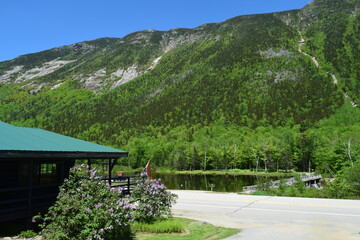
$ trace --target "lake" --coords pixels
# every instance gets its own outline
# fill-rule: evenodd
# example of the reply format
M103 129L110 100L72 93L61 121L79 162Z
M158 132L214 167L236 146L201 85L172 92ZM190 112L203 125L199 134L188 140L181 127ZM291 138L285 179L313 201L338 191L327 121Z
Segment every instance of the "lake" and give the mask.
M153 172L152 176L154 179L161 178L163 182L168 189L172 189L195 190L201 190L223 192L241 192L244 186L255 185L259 179L263 180L265 177L242 175L207 175L185 174L157 173ZM272 178L267 178L270 180L274 180L273 176Z

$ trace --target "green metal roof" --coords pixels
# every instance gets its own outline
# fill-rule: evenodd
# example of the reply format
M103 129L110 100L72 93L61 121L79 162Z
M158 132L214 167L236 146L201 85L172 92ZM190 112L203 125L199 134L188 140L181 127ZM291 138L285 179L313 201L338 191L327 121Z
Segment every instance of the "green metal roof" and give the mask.
M18 155L22 155L26 157L47 157L70 158L113 158L127 156L127 152L97 144L62 135L44 130L35 128L21 127L14 126L0 121L0 157L21 157Z

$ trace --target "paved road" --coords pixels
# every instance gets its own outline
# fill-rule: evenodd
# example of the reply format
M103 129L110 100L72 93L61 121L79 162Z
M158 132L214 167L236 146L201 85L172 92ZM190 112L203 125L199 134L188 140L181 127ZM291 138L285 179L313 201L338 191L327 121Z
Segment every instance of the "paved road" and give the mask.
M241 233L228 239L275 240L308 240L360 240L360 201L354 200L315 199L303 198L277 197L244 195L240 195L233 193L217 193L198 191L189 191L173 190L172 192L179 196L178 200L173 209L174 216L185 217L205 221L220 226L238 228L244 229Z

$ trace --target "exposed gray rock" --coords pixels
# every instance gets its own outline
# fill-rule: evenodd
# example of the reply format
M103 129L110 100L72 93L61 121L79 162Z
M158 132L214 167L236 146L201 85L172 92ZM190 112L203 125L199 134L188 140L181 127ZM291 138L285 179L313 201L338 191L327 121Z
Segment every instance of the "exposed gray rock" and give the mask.
M151 70L157 65L160 60L162 56L160 56L153 61L149 68L144 71L142 70L138 70L138 66L136 65L130 66L128 69L120 68L115 72L111 74L111 79L115 79L119 77L120 77L120 79L114 83L112 85L110 89L113 89L123 84L128 82L137 77Z
M38 77L44 76L53 72L59 69L65 65L69 63L73 62L76 60L71 60L67 61L63 60L58 60L57 59L44 63L41 67L37 67L29 70L22 74L16 78L15 83L19 83L22 82Z
M0 78L0 83L5 84L10 83L13 77L13 75L21 71L23 67L24 66L15 66L10 70L6 71L5 74L1 75Z
M48 85L48 83L42 83L40 84L33 84L32 86L36 88L31 90L28 92L33 95L34 94L38 93L44 86Z
M176 29L172 29L170 33L165 33L167 34L162 35L162 39L161 44L165 53L171 50L176 48L180 45L187 43L192 43L198 40L206 40L207 38L204 34L200 33L196 34L192 33L193 34L183 34L179 36L178 35L178 31L177 33Z
M291 71L286 70L281 72L277 72L273 73L272 71L268 70L267 72L268 76L273 77L274 77L274 82L277 83L278 83L287 79L294 80L296 80L296 75Z
M51 87L51 91L52 90L56 89L61 86L64 82L59 82L61 83L56 84Z
M270 49L262 51L263 50L258 51L261 53L259 54L263 56L267 59L278 57L279 57L283 56L290 57L292 53L291 52L287 50L281 49L277 52L275 51L271 48Z
M121 79L115 82L111 87L111 89L115 88L123 84L128 82L133 79L145 73L145 71L140 71L136 68L139 68L135 65L133 65L126 69L120 68L115 72L112 75L113 78L117 77L121 77Z
M73 81L75 79L79 79L83 77L83 74L78 74L80 75L76 75L72 76Z
M150 94L150 98L153 98L160 93L164 91L164 89L157 89L154 93Z
M95 48L96 47L92 45L85 42L79 42L81 43L77 43L69 45L63 46L56 48L52 49L55 51L60 51L70 49L70 50L81 51L84 53L88 53L92 52Z
M105 79L103 77L107 76L106 75L106 71L105 69L101 69L99 70L88 77L82 78L81 78L80 82L82 82L82 87L91 91L96 92L102 88L106 83Z
M287 25L291 25L295 24L295 19L296 19L292 14L291 12L276 12L278 13L274 13L274 16L278 19L285 23Z
M160 57L159 57L155 59L154 60L150 66L147 70L148 71L153 69L158 63L162 57L161 55Z

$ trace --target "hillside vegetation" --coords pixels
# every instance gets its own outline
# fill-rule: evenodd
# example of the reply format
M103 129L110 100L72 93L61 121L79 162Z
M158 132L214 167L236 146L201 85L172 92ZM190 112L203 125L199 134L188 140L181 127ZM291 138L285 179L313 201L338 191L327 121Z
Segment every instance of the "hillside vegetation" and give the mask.
M219 23L206 24L193 29L173 29L165 32L150 30L133 33L121 39L107 38L65 46L19 57L12 60L0 63L0 120L13 124L37 127L130 151L130 157L123 162L133 167L141 167L150 159L155 165L179 169L217 169L240 168L264 169L274 171L281 170L316 171L336 173L353 166L360 161L360 113L355 104L360 101L360 5L359 0L315 0L302 9L277 13L241 16ZM311 56L319 62L320 67L315 66Z

